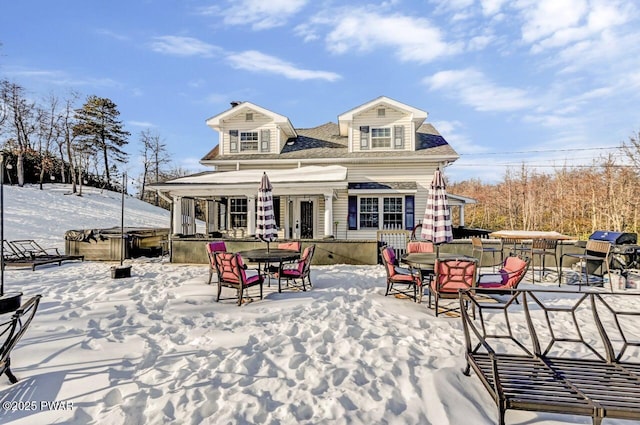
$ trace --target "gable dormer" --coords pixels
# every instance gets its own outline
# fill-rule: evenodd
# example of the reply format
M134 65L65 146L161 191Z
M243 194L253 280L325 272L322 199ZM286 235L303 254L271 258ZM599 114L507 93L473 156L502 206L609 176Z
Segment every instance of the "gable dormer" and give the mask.
M386 97L382 96L346 112L338 116L340 136L348 136L350 152L385 151L407 150L412 151L416 149L416 131L428 117L426 112Z
M249 102L232 102L230 109L207 120L206 124L219 133L219 151L221 156L238 154L255 155L279 153L287 140L298 135L287 117L280 115Z

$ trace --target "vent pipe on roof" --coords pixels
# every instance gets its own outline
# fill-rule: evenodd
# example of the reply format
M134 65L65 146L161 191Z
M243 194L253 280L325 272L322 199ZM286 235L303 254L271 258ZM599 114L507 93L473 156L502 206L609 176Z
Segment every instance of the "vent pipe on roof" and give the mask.
M231 101L230 103L232 108L234 108L241 104L243 102L239 101Z

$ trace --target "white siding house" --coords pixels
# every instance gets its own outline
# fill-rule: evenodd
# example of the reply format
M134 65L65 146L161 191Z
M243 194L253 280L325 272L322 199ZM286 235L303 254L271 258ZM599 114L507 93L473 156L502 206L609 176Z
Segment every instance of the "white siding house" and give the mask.
M339 115L337 124L330 122L313 128L295 129L287 117L248 102L233 102L231 108L206 120L207 125L219 133L219 143L200 160L203 165L214 167L216 170L152 185L163 197L173 200L173 233L193 234L193 209L189 205L198 199L207 201L207 228L195 231L202 233L216 233L230 238L252 236L255 232L255 209L258 186L262 173L266 172L272 183L280 238L320 239L330 237L338 239L375 239L378 229L413 229L422 219L426 205L427 192L436 168L444 168L460 157L432 125L426 122L426 112L382 96ZM449 203L462 206L474 200L452 196Z

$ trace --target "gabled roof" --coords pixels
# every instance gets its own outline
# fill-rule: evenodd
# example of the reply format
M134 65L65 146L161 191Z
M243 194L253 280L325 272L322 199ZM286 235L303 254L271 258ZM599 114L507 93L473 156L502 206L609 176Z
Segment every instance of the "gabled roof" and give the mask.
M428 116L427 112L421 110L397 101L385 96L381 96L377 98L352 109L338 116L340 135L346 136L348 133L349 122L352 122L354 116L365 111L382 105L387 106L404 111L411 115L411 119L415 122L415 127L418 128Z
M246 113L247 110L256 111L267 116L271 117L275 124L279 125L288 137L295 137L297 136L296 132L289 119L285 116L281 115L249 102L245 101L245 102L234 103L232 107L225 111L206 120L206 124L211 128L220 132L222 121L240 113Z
M459 156L455 151L431 124L427 123L422 124L416 131L416 151L397 150L349 152L347 136L340 136L337 124L329 122L317 127L305 129L296 129L298 136L287 141L280 153L255 155L251 154L232 154L220 155L218 144L203 157L201 161L213 161L272 160L280 160L293 159L297 160L312 159L327 159L382 158L405 157L409 155L416 158L423 158L431 156L456 160Z

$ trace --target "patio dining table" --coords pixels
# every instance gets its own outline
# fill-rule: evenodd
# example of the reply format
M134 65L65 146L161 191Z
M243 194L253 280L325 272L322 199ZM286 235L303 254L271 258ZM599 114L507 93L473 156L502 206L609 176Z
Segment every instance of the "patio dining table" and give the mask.
M564 240L575 240L575 238L555 231L537 231L515 230L500 230L489 234L490 237L505 240L513 241L515 251L517 242L523 243L525 241L531 241L535 239L555 240L559 241ZM560 254L562 254L562 245L560 245Z
M259 248L239 252L243 259L258 264L258 270L269 278L269 286L270 284L271 275L269 272L269 265L274 264L278 264L278 270L281 268L283 263L290 261L298 260L300 257L300 252L294 250L275 248ZM279 293L281 289L279 285Z

